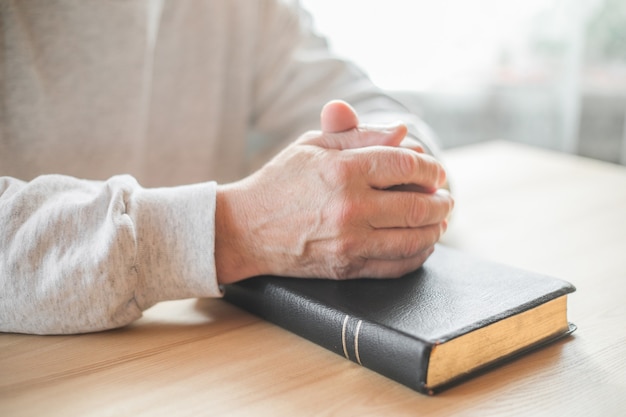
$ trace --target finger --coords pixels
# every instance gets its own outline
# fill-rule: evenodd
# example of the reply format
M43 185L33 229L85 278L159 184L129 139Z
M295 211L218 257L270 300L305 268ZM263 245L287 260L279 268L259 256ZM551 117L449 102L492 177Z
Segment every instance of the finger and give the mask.
M372 190L370 197L367 201L365 217L369 227L377 229L384 228L412 228L435 224L445 220L453 208L454 200L448 191L442 189L430 194L415 192L409 192L382 190Z
M444 233L447 227L447 223L443 221L436 224L411 229L407 228L389 229L377 229L371 232L368 238L358 250L359 256L364 259L393 260L409 259L413 258L431 246L435 245Z
M313 145L328 149L336 149L340 150L361 148L365 147L378 146L397 147L402 142L408 130L404 124L395 124L386 126L362 126L347 131L334 133L322 132L310 132L299 139L298 143Z
M418 139L408 136L403 139L400 145L401 147L412 150L419 153L427 153L426 149L422 143ZM420 189L413 189L414 191L429 192L434 192L436 189L426 189L422 188ZM440 186L448 189L446 178L444 178L441 182ZM444 177L446 174L445 169L443 173ZM413 186L409 188L414 188Z
M335 100L326 104L323 108L320 115L321 123L321 128L324 133L335 133L347 131L356 128L359 123L356 111L346 102L339 100Z
M368 184L373 188L384 189L403 184L414 184L428 188L438 188L445 183L446 175L442 165L432 156L418 153L401 148L383 147L356 149L351 150L359 160L362 172Z
M419 153L425 153L425 149L423 145L416 139L412 137L406 136L402 141L400 145L401 147L415 151Z
M413 257L397 260L390 260L370 259L366 260L361 269L355 272L357 278L395 278L400 277L408 273L415 271L423 265L434 250L434 246L431 246Z

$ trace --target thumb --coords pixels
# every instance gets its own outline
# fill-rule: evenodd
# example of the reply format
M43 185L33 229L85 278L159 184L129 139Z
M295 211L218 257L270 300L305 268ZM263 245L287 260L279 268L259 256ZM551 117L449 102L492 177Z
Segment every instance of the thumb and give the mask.
M346 149L359 148L369 146L398 146L407 134L407 127L403 124L398 124L378 127L368 126L364 126L358 127L358 117L354 109L346 102L339 100L334 100L329 102L323 107L320 118L321 122L322 134L314 137L309 137L303 142L310 144L330 149Z
M339 100L334 100L327 103L322 109L320 118L321 120L321 128L324 133L337 133L347 131L356 128L359 122L358 117L354 109L346 102Z

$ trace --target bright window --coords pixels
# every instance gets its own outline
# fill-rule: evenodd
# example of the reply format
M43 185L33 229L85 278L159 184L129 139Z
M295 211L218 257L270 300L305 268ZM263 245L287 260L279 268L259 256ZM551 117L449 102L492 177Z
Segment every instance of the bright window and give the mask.
M312 13L319 31L328 37L332 48L339 54L354 61L366 71L375 83L389 91L400 91L408 101L420 108L424 118L438 131L446 147L487 139L504 138L600 158L615 162L626 163L626 0L387 0L383 1L331 0L301 0Z

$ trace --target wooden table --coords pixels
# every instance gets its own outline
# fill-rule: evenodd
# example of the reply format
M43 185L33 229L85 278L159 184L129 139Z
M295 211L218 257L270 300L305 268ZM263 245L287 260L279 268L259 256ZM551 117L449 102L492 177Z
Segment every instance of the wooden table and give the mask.
M191 300L163 303L146 312L145 317L128 328L96 334L55 337L0 334L0 416L247 415L251 416L338 415L488 415L607 416L626 415L626 168L503 142L493 142L447 151L446 157L456 196L456 212L444 243L491 259L564 278L574 283L579 290L570 297L569 318L580 327L573 336L434 397L426 397L281 329L241 311L220 300Z

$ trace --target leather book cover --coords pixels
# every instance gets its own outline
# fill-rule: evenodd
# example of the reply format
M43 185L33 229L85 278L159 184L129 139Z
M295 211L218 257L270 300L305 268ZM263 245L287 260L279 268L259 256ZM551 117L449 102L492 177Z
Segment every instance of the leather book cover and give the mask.
M339 281L320 279L306 279L265 276L253 278L225 287L226 300L355 362L393 379L423 393L431 394L454 384L512 357L568 334L576 328L571 325L547 337L532 342L467 372L457 375L439 386L427 386L427 376L431 354L434 347L477 330L535 308L576 290L571 284L562 280L480 259L453 249L438 245L434 253L420 269L396 279L363 279Z

